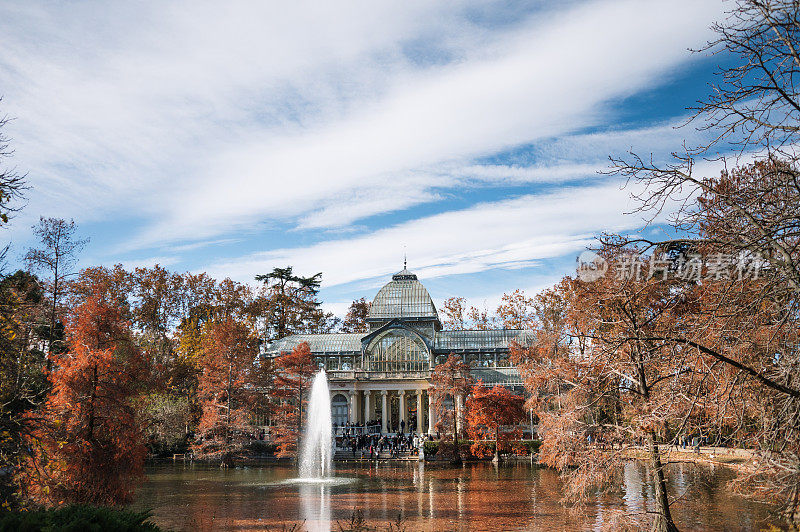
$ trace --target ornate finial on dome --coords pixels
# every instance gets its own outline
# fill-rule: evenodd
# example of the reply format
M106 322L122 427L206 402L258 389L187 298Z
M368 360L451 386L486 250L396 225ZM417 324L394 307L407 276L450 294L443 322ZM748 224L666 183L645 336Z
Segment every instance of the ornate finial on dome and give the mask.
M404 253L404 265L403 270L407 270L407 256L405 252Z

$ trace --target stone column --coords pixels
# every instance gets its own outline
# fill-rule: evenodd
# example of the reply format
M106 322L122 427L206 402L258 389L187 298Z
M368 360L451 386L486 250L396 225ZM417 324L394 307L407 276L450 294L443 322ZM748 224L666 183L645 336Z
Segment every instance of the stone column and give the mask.
M406 424L408 423L407 420L406 410L405 391L403 390L398 390L399 401L398 428L400 428L400 422L406 419Z
M358 413L356 407L356 391L349 391L349 416L350 422L354 424L357 422L357 415Z
M431 397L430 390L427 394L428 402L428 434L435 434L435 421L434 402Z
M371 407L371 403L370 399L371 395L371 391L366 390L362 393L364 394L363 400L364 406L364 422L367 423L372 421L372 417L373 413Z
M388 433L387 426L387 421L388 413L387 402L388 390L381 390L380 393L382 400L382 406L381 429L382 433Z
M417 419L416 432L421 435L423 431L423 390L420 389L416 390L417 408Z

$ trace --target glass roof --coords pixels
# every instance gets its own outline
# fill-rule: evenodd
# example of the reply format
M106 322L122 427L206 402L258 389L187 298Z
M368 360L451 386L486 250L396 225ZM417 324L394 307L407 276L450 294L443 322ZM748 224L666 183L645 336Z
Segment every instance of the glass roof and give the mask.
M508 348L512 341L522 344L528 343L530 339L531 331L515 329L501 329L497 330L469 330L441 331L436 334L436 339L434 349L437 351L444 351L456 349Z
M329 334L301 334L293 335L277 340L268 346L267 353L279 354L279 353L293 350L300 343L307 342L312 353L360 353L361 347L361 338L366 334L362 333L331 333Z
M368 319L385 319L409 317L418 318L429 318L438 320L438 314L434 304L428 292L422 284L418 281L417 276L406 269L393 275L392 280L380 289L372 304L368 315Z
M445 352L452 350L507 349L512 341L525 345L530 342L532 332L527 330L505 329L497 330L472 330L440 331L435 333L434 351ZM329 334L302 334L292 335L276 341L269 345L265 352L275 355L289 351L302 342L307 342L313 353L337 353L360 354L361 350L361 339L366 335L362 333L331 333Z

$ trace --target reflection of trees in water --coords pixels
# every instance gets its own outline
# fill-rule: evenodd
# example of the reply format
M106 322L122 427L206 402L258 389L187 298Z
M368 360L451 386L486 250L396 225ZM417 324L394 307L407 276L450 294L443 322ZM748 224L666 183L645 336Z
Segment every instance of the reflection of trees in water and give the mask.
M334 486L283 484L282 480L296 476L295 468L259 467L226 471L199 466L189 469L165 467L140 491L140 504L153 509L156 522L166 528L182 530L280 530L282 526L300 525L302 530L338 530L338 523L348 524L354 509L361 510L367 526L382 527L402 513L408 530L452 530L480 523L481 527L498 531L511 529L554 530L619 529L622 514L642 514L652 503L652 490L646 489L648 469L643 463L631 462L622 470L615 491L595 496L583 507L572 511L563 505L563 483L555 471L519 463L496 469L487 464L470 464L457 469L428 464L398 464L354 466L344 464L336 470L338 476L360 479L351 483ZM670 490L670 498L684 496L675 503L676 519L692 524L687 529L709 528L758 530L768 527L766 509L731 494L724 483L733 475L728 469L717 466L714 470L704 465L672 463L667 472L672 486L687 488Z

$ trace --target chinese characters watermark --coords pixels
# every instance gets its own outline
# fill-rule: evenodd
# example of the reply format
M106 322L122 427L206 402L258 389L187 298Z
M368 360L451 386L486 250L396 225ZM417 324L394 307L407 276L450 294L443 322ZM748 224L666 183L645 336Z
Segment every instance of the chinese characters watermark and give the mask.
M766 262L759 254L743 254L713 253L706 256L696 253L670 255L664 254L657 256L643 256L636 253L630 253L619 256L610 265L607 260L596 253L587 250L581 253L576 260L577 278L585 282L593 282L603 277L610 271L617 279L638 281L645 279L667 280L671 278L689 281L736 279L759 279Z

